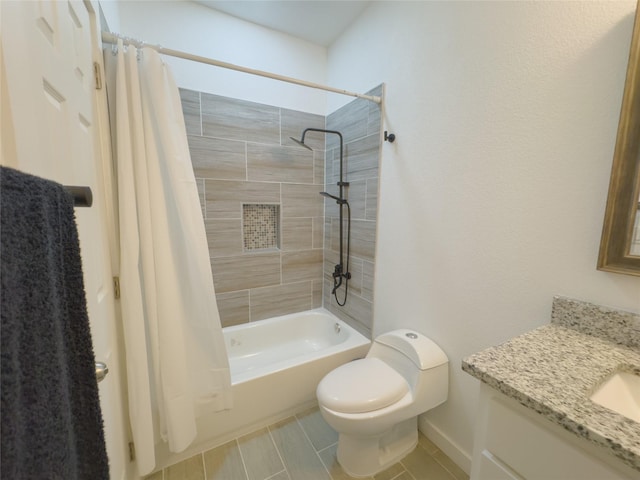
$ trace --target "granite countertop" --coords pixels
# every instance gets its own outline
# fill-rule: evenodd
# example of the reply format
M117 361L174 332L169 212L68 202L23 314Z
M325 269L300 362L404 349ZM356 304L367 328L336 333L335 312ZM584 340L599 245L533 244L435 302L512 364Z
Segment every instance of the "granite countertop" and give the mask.
M619 370L626 370L640 374L640 351L633 342L623 345L610 339L594 336L591 328L584 330L555 317L555 322L538 328L497 346L491 347L463 360L462 367L464 371L580 437L601 446L633 468L640 471L640 424L593 402L589 398L594 389L610 374ZM637 317L632 315L630 324L632 331L628 338L634 338L638 328ZM565 307L568 300L558 297L553 301L559 300Z

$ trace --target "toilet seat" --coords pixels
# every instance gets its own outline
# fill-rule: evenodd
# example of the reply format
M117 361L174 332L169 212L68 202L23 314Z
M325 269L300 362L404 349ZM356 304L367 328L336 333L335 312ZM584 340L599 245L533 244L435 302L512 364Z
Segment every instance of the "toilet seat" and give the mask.
M409 391L409 387L406 381L402 376L380 359L373 357L353 361L339 367L325 376L318 386L317 393L319 402L324 406L337 412L346 413L365 413L386 407L396 402L405 396Z

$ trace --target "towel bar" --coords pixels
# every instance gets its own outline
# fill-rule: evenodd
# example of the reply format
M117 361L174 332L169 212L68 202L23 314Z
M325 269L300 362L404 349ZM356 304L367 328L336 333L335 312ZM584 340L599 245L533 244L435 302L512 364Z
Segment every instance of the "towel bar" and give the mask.
M93 198L91 188L87 186L63 186L67 191L72 194L74 201L74 207L91 207Z

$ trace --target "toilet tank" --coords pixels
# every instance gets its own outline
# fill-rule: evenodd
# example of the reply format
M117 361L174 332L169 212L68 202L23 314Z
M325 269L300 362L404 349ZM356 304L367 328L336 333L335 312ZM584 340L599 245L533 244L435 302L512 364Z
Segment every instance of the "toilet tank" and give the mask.
M415 331L408 329L399 329L378 336L374 341L367 357L375 357L382 360L401 374L407 381L415 396L422 396L437 397L440 403L447 399L448 383L448 358L442 349L437 344L427 337ZM436 401L434 397L430 402Z

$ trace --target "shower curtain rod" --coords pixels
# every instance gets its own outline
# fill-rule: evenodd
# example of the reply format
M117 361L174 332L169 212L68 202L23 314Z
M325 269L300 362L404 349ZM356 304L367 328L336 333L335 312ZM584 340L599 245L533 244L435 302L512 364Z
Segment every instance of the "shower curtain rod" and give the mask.
M152 45L127 37L121 35L103 31L102 36L102 43L117 44L118 39L121 39L125 45L133 45L139 48L144 47L152 48L162 54L228 69L265 77L281 81L340 94L365 99L380 104L381 102L381 97L362 94L293 78L259 70L253 69L184 52L163 47L159 45Z

